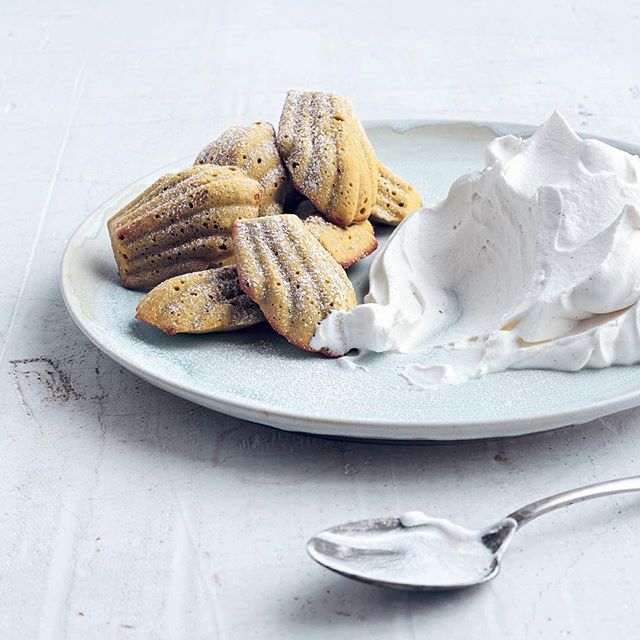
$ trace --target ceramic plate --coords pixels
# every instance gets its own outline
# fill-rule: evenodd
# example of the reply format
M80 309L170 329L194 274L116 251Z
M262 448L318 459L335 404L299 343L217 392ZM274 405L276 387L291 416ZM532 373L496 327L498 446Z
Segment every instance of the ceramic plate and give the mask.
M345 369L335 361L294 348L264 325L228 334L168 337L152 327L133 319L134 309L142 294L120 287L108 239L106 219L163 173L190 165L190 157L135 182L104 203L82 223L70 240L63 257L61 279L63 295L71 316L89 339L114 360L154 385L207 407L248 420L288 430L326 435L405 440L449 440L517 435L591 420L603 415L640 404L640 365L569 373L534 370L503 372L455 386L422 391L411 386L397 373L400 356L389 355L370 357L367 371ZM533 130L527 126L453 122L372 123L366 128L380 159L418 187L427 203L443 198L453 180L463 173L482 168L484 147L493 137L507 133L526 135ZM360 296L366 292L369 258L348 271ZM622 143L606 141L637 154L639 149ZM389 235L388 230L378 234L382 244Z

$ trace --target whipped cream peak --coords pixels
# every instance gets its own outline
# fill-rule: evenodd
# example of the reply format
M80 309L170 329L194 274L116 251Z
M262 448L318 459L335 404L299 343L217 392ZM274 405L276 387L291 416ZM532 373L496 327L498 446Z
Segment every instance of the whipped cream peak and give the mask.
M393 351L416 354L403 375L413 381L439 379L454 381L512 367L534 367L566 370L640 361L640 326L637 303L640 298L640 158L599 141L579 137L557 111L528 140L509 135L496 138L486 149L484 169L458 178L443 201L415 212L398 227L370 267L370 291L363 303L350 312L334 312L319 325L311 345L346 354L351 349L380 352ZM440 355L437 363L425 356L436 348Z

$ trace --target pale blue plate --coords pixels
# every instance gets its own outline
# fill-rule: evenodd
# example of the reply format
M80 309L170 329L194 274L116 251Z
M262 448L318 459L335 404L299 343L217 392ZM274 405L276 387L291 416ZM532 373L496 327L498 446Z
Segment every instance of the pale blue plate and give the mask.
M429 391L413 388L396 373L402 356L374 356L367 361L368 372L348 370L329 359L294 348L265 325L234 333L168 337L154 328L132 319L141 294L123 289L118 280L105 225L107 218L164 172L188 166L188 158L133 183L103 204L82 223L68 243L62 263L61 284L66 305L78 326L102 351L142 378L166 390L213 409L245 419L293 431L342 436L406 440L448 440L517 435L586 421L640 404L640 365L569 373L542 371L511 371ZM533 128L519 125L449 122L407 122L398 124L372 123L366 128L381 160L418 187L427 203L443 198L453 180L463 173L483 167L483 148L497 133L529 134ZM349 273L361 295L365 291L369 259L353 267ZM639 149L623 143L607 141L636 154ZM384 241L389 234L385 230L378 239Z

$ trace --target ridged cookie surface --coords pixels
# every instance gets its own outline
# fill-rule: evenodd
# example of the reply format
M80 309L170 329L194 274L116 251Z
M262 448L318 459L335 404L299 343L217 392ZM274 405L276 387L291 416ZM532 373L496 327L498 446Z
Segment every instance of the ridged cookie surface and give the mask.
M233 232L240 285L244 292L257 303L271 326L291 343L304 349L312 351L310 344L318 324L334 310L350 310L356 306L356 296L352 285L343 269L304 226L301 219L294 215L281 215L258 218L254 220L237 220Z
M372 253L378 246L373 227L368 220L345 227L338 226L330 222L316 211L310 201L305 201L297 207L296 214L301 217L306 228L311 232L342 267L346 269L361 259Z
M162 177L110 219L108 225L113 250L122 283L126 288L150 288L173 276L233 263L231 229L235 219L257 217L262 189L257 182L235 167L202 165Z
M374 221L390 225L396 226L408 215L422 206L421 196L414 187L400 178L389 169L380 163L376 200L371 216Z
M236 269L232 265L220 268L201 271L174 277L164 281L149 292L139 303L136 310L136 319L152 324L168 334L217 332L235 330L256 324L264 320L264 316L257 305L241 290Z
M275 131L272 125L266 122L258 122L249 126L229 128L218 138L202 150L197 157L194 164L236 165L250 177L258 181L264 189L260 204L260 215L272 215L282 213L288 182L287 173L277 150Z
M296 189L307 197L322 214L335 224L345 226L367 219L375 203L378 177L378 163L374 152L361 125L350 104L342 97L329 93L290 91L287 95L280 120L277 138L278 149L288 169Z

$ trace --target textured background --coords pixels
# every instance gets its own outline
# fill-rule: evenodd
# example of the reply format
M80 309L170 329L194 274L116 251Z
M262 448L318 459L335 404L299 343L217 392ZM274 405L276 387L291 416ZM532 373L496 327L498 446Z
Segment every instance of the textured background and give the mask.
M350 2L191 2L41 2L5 0L0 4L0 161L2 300L0 307L0 636L4 638L327 638L488 638L554 637L607 638L636 633L640 607L637 597L639 503L633 496L590 503L548 516L517 536L498 581L477 590L438 596L388 592L345 581L313 565L304 555L305 538L322 527L345 520L421 508L470 526L481 525L534 498L566 487L637 472L639 411L630 411L583 426L519 439L451 445L401 446L349 443L285 434L209 412L150 387L108 360L85 340L66 314L58 288L58 266L66 238L89 211L121 186L169 161L188 155L230 124L276 118L287 88L329 89L350 97L362 118L455 118L539 122L557 107L580 129L640 143L640 6L636 1L582 2Z

